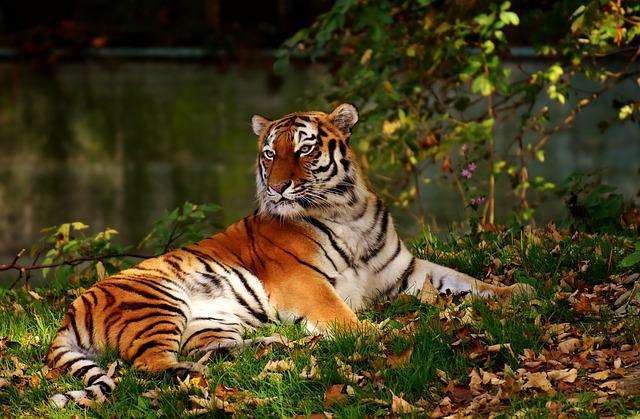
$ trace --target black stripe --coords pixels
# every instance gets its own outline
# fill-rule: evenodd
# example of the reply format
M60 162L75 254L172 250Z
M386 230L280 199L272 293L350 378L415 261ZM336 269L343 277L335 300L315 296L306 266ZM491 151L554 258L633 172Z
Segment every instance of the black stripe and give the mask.
M89 290L86 294L92 297L92 302L93 306L97 305L98 301L94 291L93 290Z
M120 345L120 340L122 336L126 330L128 326L130 326L135 323L146 320L150 318L166 316L172 316L168 314L149 313L142 316L127 320L126 324L122 327L115 338L116 348L119 353Z
M312 237L308 235L303 233L303 235L315 244L323 253L325 257L331 264L336 271L338 271L337 265L335 263L328 253L321 244L321 243L316 240Z
M367 236L372 233L372 232L376 227L378 224L378 219L382 211L384 206L382 200L376 197L376 210L373 218L373 222L371 226L363 233L363 235Z
M106 383L101 381L96 384L100 387L101 391L102 389L103 394L107 394L111 392L112 390L112 388Z
M250 246L253 252L252 253L258 261L263 268L265 267L264 261L262 259L259 255L255 244L255 239L253 229L250 224L248 220L248 216L243 219L243 223L249 239L250 241Z
M321 275L333 285L335 284L335 278L328 275L319 268L312 264L305 261L301 259L295 254L270 240L267 236L262 235L262 237L268 241L274 246L278 248L292 257L299 263L313 270Z
M199 272L197 271L195 272L207 278L212 280L215 284L216 286L220 287L221 285L221 276L217 274L210 274L203 272Z
M213 317L195 317L190 319L190 324L195 321L212 321L222 325L229 326L240 326L240 323L234 322L229 322L224 320L224 319Z
M399 254L401 249L401 241L399 237L397 237L397 245L396 249L391 257L384 263L373 272L378 273L384 270L391 263L392 263Z
M319 167L315 169L312 169L312 173L316 174L323 173L329 170L333 166L335 166L334 152L336 148L336 139L331 139L328 144L328 149L329 157L330 161L324 166ZM330 177L335 176L334 172ZM337 172L337 168L335 168Z
M81 348L84 348L84 346L80 336L76 320L76 309L74 305L72 304L68 312L68 314L70 318L71 325L75 336L76 342Z
M339 150L342 157L343 157L346 155L347 151L345 143L343 141L339 141Z
M86 295L82 295L81 298L82 304L83 302L85 312L84 321L85 330L88 336L89 340L89 347L93 347L93 312L92 307Z
M173 268L174 272L180 274L186 274L186 273L181 267L179 264L173 261L166 258L165 257L164 261Z
M167 346L157 340L148 340L148 341L140 345L129 360L132 364L149 349L156 349L162 346ZM175 351L171 351L167 350L167 352L177 352Z
M386 244L386 237L388 228L389 220L389 214L385 207L382 217L383 217L381 225L380 230L377 235L374 242L375 243L374 247L369 249L366 255L362 257L362 261L366 263L367 262L372 259L383 249Z
M159 296L155 294L139 289L130 285L120 283L116 282L109 282L104 284L106 286L112 286L118 288L136 295L141 296L154 301L158 300L162 300L168 303L173 303L173 302L164 300ZM165 291L156 288L140 281L134 281L137 285L146 286L153 289L158 292L164 296L174 299L182 303L182 304L187 305L187 303L183 300L170 294Z
M248 304L248 303L234 288L230 281L228 281L229 288L230 288L236 299L253 317L263 323L267 323L269 321L268 316L264 313L258 312Z
M133 311L145 309L152 309L163 310L167 311L172 312L182 317L185 322L187 321L187 317L184 312L178 307L168 304L151 304L143 302L132 302L128 303L121 304L121 311L129 310L133 310Z
M212 257L208 255L192 248L186 247L182 249L197 256L200 256L214 264L222 269L226 272L230 271L224 266L215 260L211 258Z
M105 375L102 371L99 372L87 378L87 387L92 386L95 382L96 380Z
M255 291L249 284L245 276L235 268L232 268L232 271L238 276L241 281L243 286L247 289L252 296L260 307L263 313L266 314L266 311L261 301Z
M144 334L157 326L164 324L167 324L173 326L176 330L177 333L177 327L174 322L172 322L168 320L158 320L146 326L137 332L136 333L131 339L131 343L135 342L138 339Z
M323 232L327 236L329 240L331 245L334 249L343 259L350 267L352 264L350 257L346 253L337 243L334 238L334 232L328 227L324 224L318 220L312 217L303 217L303 219L311 224Z
M204 328L206 329L201 329L191 334L185 341L182 345L182 348L187 348L191 340L196 337L206 333L217 333L226 332L228 331L221 328Z
M57 367L64 370L68 369L70 366L76 362L83 360L87 360L88 358L84 355L80 355L79 357L73 358L67 361L63 364Z
M163 295L187 306L189 304L185 301L171 293L176 291L158 283L151 283L147 281L143 281L147 278L139 277L134 278L123 278L120 280L126 280L131 281L141 286L144 286L150 288ZM155 299L159 297L149 293L145 293L148 298ZM145 291L136 290L132 288L131 291L135 293L141 293ZM118 284L124 286L124 284Z
M415 262L416 260L414 256L412 256L410 263L402 274L397 282L401 283L400 287L398 291L399 293L405 291L407 288L408 284L408 280L415 268Z
M94 363L81 367L72 374L74 377L82 379L87 372L91 369L98 366Z
M63 356L71 351L71 349L67 348L65 348L65 349L59 352L51 361L51 365L55 367L59 361ZM50 354L52 351L53 350L50 350Z

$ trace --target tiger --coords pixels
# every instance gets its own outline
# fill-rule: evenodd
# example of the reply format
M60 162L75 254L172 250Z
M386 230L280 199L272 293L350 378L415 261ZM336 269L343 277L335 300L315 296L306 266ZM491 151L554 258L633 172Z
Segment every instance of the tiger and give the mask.
M338 327L356 327L360 324L356 313L377 301L390 299L401 293L416 295L427 289L445 293L508 297L524 291L523 284L496 286L482 282L467 275L414 256L400 238L389 210L368 184L350 144L351 133L359 118L355 106L344 102L328 114L320 111L291 113L273 121L256 114L250 119L253 132L259 137L256 167L257 208L253 213L211 237L149 259L97 282L71 303L46 355L46 363L49 368L67 372L83 381L85 388L52 395L51 401L57 408L84 398L98 403L116 388L113 379L96 361L97 356L110 348L123 360L148 373L203 373L207 366L187 360L183 357L212 352L228 352L245 344L245 333L269 322L286 321L301 322L308 333L330 335Z

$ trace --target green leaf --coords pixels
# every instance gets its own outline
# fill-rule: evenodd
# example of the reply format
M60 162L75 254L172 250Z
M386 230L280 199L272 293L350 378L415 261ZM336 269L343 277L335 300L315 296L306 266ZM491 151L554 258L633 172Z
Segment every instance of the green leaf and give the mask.
M636 251L628 255L620 262L620 266L624 268L632 267L633 266L639 263L640 263L640 243L636 244Z
M501 11L499 16L500 20L506 24L517 25L515 26L519 25L519 19L518 15L514 12L506 11Z
M485 75L481 75L474 79L471 88L472 92L482 94L483 96L487 96L491 94L495 89L494 85L491 82Z
M76 230L83 230L88 228L90 226L78 221L75 222L71 223L71 226Z

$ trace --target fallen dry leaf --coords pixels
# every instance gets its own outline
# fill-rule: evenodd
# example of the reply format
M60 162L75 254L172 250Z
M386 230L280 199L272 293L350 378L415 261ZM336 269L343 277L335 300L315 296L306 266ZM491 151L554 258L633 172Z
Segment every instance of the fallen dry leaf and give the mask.
M561 352L569 354L574 352L581 346L580 339L575 338L571 338L561 342L558 344L558 348Z
M606 380L609 376L610 375L609 371L605 371L607 370L603 371L599 371L595 373L592 373L588 375L589 377L595 380L601 381Z
M387 363L391 368L395 368L403 366L409 363L413 351L413 347L409 347L401 353L397 355L389 355L387 358Z
M483 380L482 379L474 367L469 375L470 379L469 387L474 395L478 395L483 393L484 391L482 387Z
M526 381L522 388L526 389L529 388L537 388L542 390L546 392L553 392L554 390L550 382L549 381L545 372L541 372L533 373L527 372L526 377Z
M600 388L603 388L614 391L617 389L618 385L618 381L614 380L609 380L611 381L607 381L599 385Z
M401 397L399 397L392 393L392 403L391 407L393 413L402 414L406 414L414 412L416 409L415 407Z
M324 406L328 408L337 403L341 403L346 400L346 396L342 393L343 387L344 389L344 384L336 384L328 387L324 395Z
M568 369L556 370L547 371L547 376L552 380L556 381L560 381L568 383L572 383L576 380L578 372L577 368Z
M310 366L308 367L305 366L300 374L299 373L300 378L314 380L312 379L317 379L319 376L319 371L316 358L312 355L310 358Z
M235 413L236 409L232 404L227 401L222 400L215 396L213 396L209 399L204 398L195 396L190 396L189 400L201 409L195 408L187 413L194 414L201 414L211 410L223 410L228 413Z

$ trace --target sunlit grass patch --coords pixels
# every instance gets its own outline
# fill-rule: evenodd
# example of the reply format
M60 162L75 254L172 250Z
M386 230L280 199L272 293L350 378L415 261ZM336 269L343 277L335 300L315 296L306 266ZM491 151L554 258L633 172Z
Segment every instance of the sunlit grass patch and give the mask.
M71 377L48 375L42 366L47 347L68 305L79 291L70 281L65 287L45 287L32 290L1 291L0 324L0 376L3 380L0 401L5 415L58 416L181 416L189 413L222 416L226 414L287 417L327 412L346 418L399 413L409 409L416 414L468 412L484 415L491 411L506 416L523 413L527 417L545 417L564 410L587 417L605 413L622 415L638 410L638 398L621 396L601 384L622 378L615 368L636 368L633 356L638 340L637 300L613 304L635 285L628 281L634 271L617 264L629 251L628 239L614 236L593 237L585 235L557 238L529 232L513 234L504 232L452 240L432 239L420 249L427 258L463 270L485 280L503 283L526 282L536 287L537 296L509 301L462 299L445 296L431 306L407 295L379 304L359 314L366 326L352 331L336 330L332 339L306 337L303 326L268 324L248 334L247 338L280 334L287 338L281 343L249 346L236 356L214 356L209 359L207 375L182 384L168 374L147 375L124 363L117 373L118 387L105 403L85 408L72 404L57 412L46 403L52 393L82 388L82 382ZM109 352L98 361L106 367L116 360L115 354ZM590 377L606 369L607 380Z

